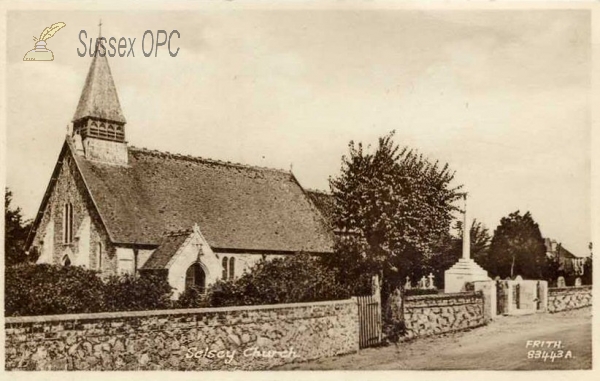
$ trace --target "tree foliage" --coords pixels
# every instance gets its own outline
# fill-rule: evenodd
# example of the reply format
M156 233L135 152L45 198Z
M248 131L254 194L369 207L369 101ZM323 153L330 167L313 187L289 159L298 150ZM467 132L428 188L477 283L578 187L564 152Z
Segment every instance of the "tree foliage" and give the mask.
M5 187L5 240L4 244L5 250L5 265L8 266L23 262L27 260L27 257L24 250L24 247L30 227L30 221L24 220L20 206L14 209L11 205L12 201L12 191Z
M519 275L525 278L534 279L550 279L551 261L546 255L546 248L538 225L528 211L523 215L516 211L501 219L500 224L494 232L489 251L488 268L492 275L504 278Z
M351 235L337 237L333 255L324 255L319 258L319 262L326 268L333 272L338 282L346 291L350 295L354 296L371 294L371 290L372 275L378 273L372 262L368 260L366 243L357 236Z
M270 260L261 260L240 277L232 280L220 280L210 287L208 293L208 303L211 307L242 305L254 305L307 302L342 299L352 296L336 281L335 273L322 266L317 258L305 253L297 253L297 254Z
M367 152L361 143L349 142L349 155L342 158L341 174L329 180L334 203L334 215L336 228L346 234L351 233L364 242L365 248L364 266L367 270L383 274L384 287L388 289L402 285L405 276L418 277L428 269L440 240L448 234L456 207L453 203L460 198L459 187L452 187L454 175L447 164L441 165L408 148L401 148L393 142L394 131L379 139L375 153ZM346 262L346 257L339 257L340 263Z

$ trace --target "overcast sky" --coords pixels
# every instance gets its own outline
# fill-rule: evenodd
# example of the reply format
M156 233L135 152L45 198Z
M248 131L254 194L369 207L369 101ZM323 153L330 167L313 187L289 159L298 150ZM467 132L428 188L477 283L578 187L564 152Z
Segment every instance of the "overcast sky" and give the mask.
M337 174L349 140L375 144L378 137L396 129L397 142L420 150L430 158L448 162L457 173L456 179L470 194L470 213L493 231L501 218L516 210L530 211L545 236L556 239L577 255L586 255L590 234L590 15L588 11L340 11L336 10L240 11L217 10L202 12L9 12L7 32L7 185L13 190L15 204L22 207L27 218L35 216L77 104L91 59L78 57L79 31L85 29L89 38L98 35L98 20L102 17L104 36L135 38L135 58L109 58L127 124L126 133L130 145L225 160L292 170L304 187L328 190L328 177ZM173 59L163 47L156 58L142 56L141 39L146 29L179 30L181 38L173 43L182 49ZM56 58L53 62L25 62L21 60L44 28L60 20L68 25L47 41Z

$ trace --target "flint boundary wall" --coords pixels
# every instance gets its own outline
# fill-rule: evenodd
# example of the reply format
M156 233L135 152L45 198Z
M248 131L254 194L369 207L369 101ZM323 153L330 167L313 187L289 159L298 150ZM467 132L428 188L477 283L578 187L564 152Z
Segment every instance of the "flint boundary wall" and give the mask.
M548 312L552 313L586 307L592 305L592 285L587 286L556 288L548 288Z
M27 317L8 317L5 321L5 370L251 370L266 369L286 363L305 361L358 351L359 324L357 303L355 299L348 300L277 305L216 308L43 316Z
M473 292L456 293L432 295L414 296L407 297L405 301L404 312L405 321L407 332L405 338L409 339L446 333L468 329L484 325L486 322L483 293L481 291Z

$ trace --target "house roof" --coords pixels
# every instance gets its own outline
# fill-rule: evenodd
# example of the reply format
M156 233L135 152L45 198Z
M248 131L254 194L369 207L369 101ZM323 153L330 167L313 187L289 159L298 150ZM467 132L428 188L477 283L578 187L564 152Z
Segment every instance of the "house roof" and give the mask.
M90 116L126 124L126 120L122 112L116 89L106 55L103 57L98 54L94 56L84 85L76 111L73 117L73 121Z
M273 169L249 166L130 147L128 148L129 166L116 166L87 160L80 156L74 155L85 182L113 242L125 244L163 245L163 231L185 229L197 223L208 243L213 248L251 251L316 252L331 252L333 248L333 234L323 216L290 172Z
M544 242L546 247L547 252L555 256L557 255L562 258L575 259L579 257L575 255L568 250L564 248L561 243L560 243L555 240L548 238L544 238Z
M184 230L180 231L169 233L164 236L160 245L152 254L143 266L142 270L159 269L164 269L171 259L192 233L192 230Z
M332 227L334 226L334 201L332 195L323 191L311 189L307 189L306 192L325 218L329 225Z

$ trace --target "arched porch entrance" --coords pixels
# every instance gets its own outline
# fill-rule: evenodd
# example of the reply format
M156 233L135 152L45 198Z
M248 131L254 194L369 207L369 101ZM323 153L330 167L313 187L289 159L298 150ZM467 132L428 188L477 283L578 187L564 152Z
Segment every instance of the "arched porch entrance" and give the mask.
M196 262L190 266L186 272L185 286L186 290L192 287L195 287L205 293L206 283L206 275L200 263Z

